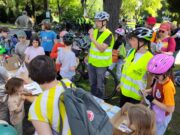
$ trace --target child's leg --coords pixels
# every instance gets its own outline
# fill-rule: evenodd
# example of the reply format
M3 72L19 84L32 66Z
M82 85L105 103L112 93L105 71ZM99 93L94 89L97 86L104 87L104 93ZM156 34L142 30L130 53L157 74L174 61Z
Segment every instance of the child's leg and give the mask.
M165 120L162 122L156 122L156 135L164 135L165 132L167 128L170 121L171 121L172 115L173 114L168 114L170 115L166 116Z

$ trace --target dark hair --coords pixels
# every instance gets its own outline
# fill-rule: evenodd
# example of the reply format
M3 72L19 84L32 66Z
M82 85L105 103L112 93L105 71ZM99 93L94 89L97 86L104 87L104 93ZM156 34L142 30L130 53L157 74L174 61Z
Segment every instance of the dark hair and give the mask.
M144 44L148 46L148 50L151 52L152 52L151 49L150 44L151 46L151 42L142 38L138 38L136 34L132 32L131 33L127 35L127 38L128 40L133 38L137 38L138 40L138 42L143 42Z
M36 57L29 63L28 72L29 70L29 77L34 81L40 84L48 83L53 81L54 79L55 81L56 75L56 70L54 61L49 57L45 55L40 55Z
M36 35L35 35L31 37L29 46L33 46L33 41L35 41L33 40L38 41L38 46L42 45L41 44L39 37Z
M12 77L14 78L9 79L6 84L5 86L6 90L6 93L10 95L11 95L17 92L17 89L23 85L24 84L24 80L20 78Z
M1 30L1 32L9 32L9 29L6 27L2 27Z
M44 23L44 29L47 30L51 30L51 24L49 23Z

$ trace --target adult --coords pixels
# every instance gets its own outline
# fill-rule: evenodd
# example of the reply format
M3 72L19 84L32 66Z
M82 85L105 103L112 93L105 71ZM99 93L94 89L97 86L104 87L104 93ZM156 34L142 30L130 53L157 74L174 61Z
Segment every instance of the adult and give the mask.
M159 38L156 39L156 44L157 42L156 49L156 53L162 53L170 55L173 55L174 51L175 53L176 43L173 37L170 37L170 27L169 23L162 23L160 26L158 33L159 37Z
M104 94L105 90L104 85L105 73L107 69L112 63L112 50L114 43L114 38L112 32L108 29L106 28L107 22L109 19L109 14L106 12L103 11L101 12L96 13L95 17L95 21L96 29L90 29L89 34L89 36L91 40L91 45L88 58L88 64L89 62L88 68L89 78L91 89L91 93L96 96L102 98Z
M145 27L149 28L149 29L153 30L154 27L156 23L156 18L151 16L147 17L147 18L145 22ZM154 30L152 37L151 42L155 42L156 37L156 33Z
M32 34L31 31L33 26L33 22L32 19L28 16L26 11L23 11L21 16L20 16L16 19L15 24L18 28L23 29L24 29L25 33L26 31L27 37L29 40Z
M38 96L31 106L29 110L29 120L33 122L32 123L36 130L38 134L39 135L57 135L61 133L63 135L70 135L71 133L69 126L69 124L65 109L64 104L60 104L60 111L58 105L59 97L64 90L61 84L61 83L56 80L56 73L54 61L49 57L45 55L40 55L42 56L38 56L35 58L30 62L28 70L29 70L29 75L31 79L39 84L43 90L42 94ZM71 83L71 82L66 79L63 80L67 87L70 87ZM62 119L63 123L60 123L60 119Z

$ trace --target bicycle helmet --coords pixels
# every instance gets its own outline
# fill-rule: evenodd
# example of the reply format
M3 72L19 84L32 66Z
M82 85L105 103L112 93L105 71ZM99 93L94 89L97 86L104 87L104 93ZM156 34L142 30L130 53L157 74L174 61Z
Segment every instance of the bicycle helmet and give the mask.
M147 28L143 27L139 27L135 29L132 33L132 34L137 36L137 38L142 39L146 39L144 40L150 41L151 40L153 31Z
M5 54L6 53L6 49L1 45L0 46L0 54Z
M125 34L125 30L123 28L119 28L115 30L115 33L120 34L118 35L124 36Z
M94 19L97 19L101 21L107 20L108 22L109 20L110 15L106 12L104 11L100 11L102 12L97 12L95 15Z
M155 55L149 62L148 65L148 71L154 74L163 74L167 72L172 66L174 63L174 57L166 54L159 54Z
M0 126L0 134L3 135L18 135L17 131L14 129L16 128L14 128L10 125L6 123L1 123Z
M26 33L22 30L20 30L17 32L17 36L18 38L21 37L25 37L26 38L27 37Z
M63 42L66 42L64 43L69 45L73 43L74 39L74 34L73 34L69 32L70 33L66 33L63 37Z

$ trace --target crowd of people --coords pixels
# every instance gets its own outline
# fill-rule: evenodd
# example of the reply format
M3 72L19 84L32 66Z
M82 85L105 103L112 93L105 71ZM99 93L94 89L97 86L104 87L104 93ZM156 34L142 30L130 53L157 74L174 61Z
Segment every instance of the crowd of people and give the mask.
M90 93L98 98L102 98L105 93L105 77L108 76L107 72L107 68L116 70L116 74L119 81L117 89L120 93L120 103L118 103L121 108L121 115L118 116L118 119L124 119L118 125L113 127L112 134L116 135L130 134L137 135L164 135L175 109L175 101L174 97L176 93L175 83L179 81L178 75L174 82L173 69L175 60L175 56L179 50L179 45L180 31L177 27L175 31L171 22L165 22L161 23L159 28L156 32L153 29L156 23L156 18L151 16L147 17L144 27L138 27L130 33L126 33L126 31L121 25L113 32L106 27L110 17L106 11L101 12L97 12L94 18L96 28L91 28L88 33L91 43L88 56L84 59L88 63L87 68L89 76ZM15 48L15 53L18 57L21 63L26 66L30 78L41 86L43 93L32 98L24 94L24 84L26 83L22 78L14 77L10 77L7 70L2 66L0 66L0 119L10 123L9 127L0 125L0 131L7 132L5 127L12 128L11 125L16 129L18 135L22 135L23 131L24 107L24 101L33 102L29 110L28 120L31 121L35 129L35 134L42 135L69 135L73 134L69 122L64 104L61 104L59 111L58 103L60 95L65 91L59 80L62 80L68 88L71 88L78 64L78 59L72 49L74 41L74 33L65 29L59 33L60 40L56 38L58 34L51 30L51 24L45 20L41 22L42 30L37 34L31 35L29 32L30 29L20 30L17 33L17 37L8 36L9 31L6 27L1 29L0 42L2 44L0 50L1 58L8 52L8 48L5 43L12 44ZM32 23L26 16L26 12L23 12L23 17L17 19L16 24L20 26L24 19L26 24ZM24 28L30 28L27 24ZM126 48L130 45L129 49Z

